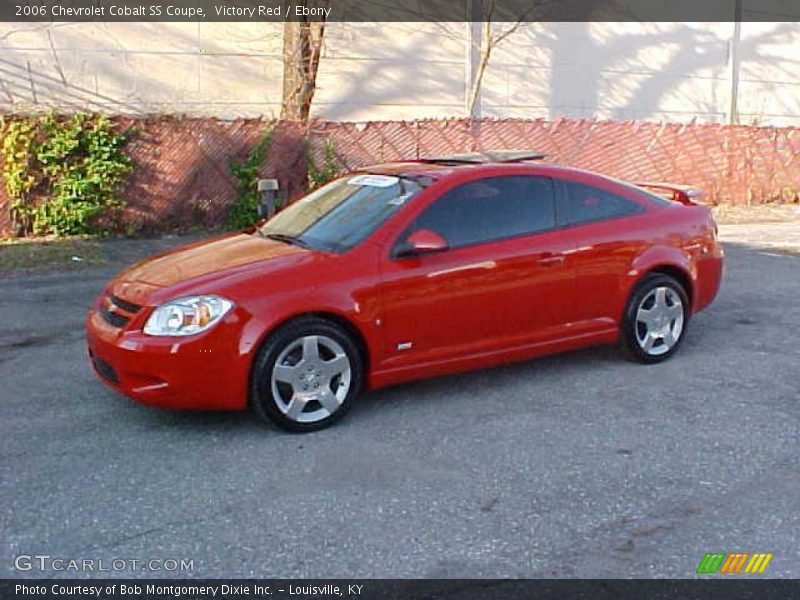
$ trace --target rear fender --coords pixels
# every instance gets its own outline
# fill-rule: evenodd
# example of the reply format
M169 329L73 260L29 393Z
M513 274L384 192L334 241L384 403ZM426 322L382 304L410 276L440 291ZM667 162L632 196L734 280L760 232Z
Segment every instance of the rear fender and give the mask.
M686 253L674 247L668 246L652 246L636 257L627 275L627 296L628 298L635 288L647 274L654 271L671 268L680 270L686 277L690 286L686 291L694 304L696 294L694 292L696 288L698 274L696 266Z

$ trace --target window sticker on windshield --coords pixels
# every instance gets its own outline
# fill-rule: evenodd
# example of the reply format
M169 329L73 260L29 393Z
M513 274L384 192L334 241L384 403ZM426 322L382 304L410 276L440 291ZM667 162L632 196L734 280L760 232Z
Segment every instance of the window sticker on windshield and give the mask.
M409 193L397 197L392 199L388 201L388 204L393 205L401 205L405 203L405 202L413 195Z
M359 175L349 179L347 183L353 185L370 186L383 188L395 185L400 181L398 177L382 175Z

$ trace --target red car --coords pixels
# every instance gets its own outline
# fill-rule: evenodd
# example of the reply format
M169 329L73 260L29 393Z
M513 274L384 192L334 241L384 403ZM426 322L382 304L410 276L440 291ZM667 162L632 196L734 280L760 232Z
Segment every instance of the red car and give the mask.
M694 190L667 184L628 184L584 171L536 162L540 155L508 152L447 157L374 166L328 183L251 230L197 243L139 262L116 277L93 305L87 320L87 346L96 372L113 388L146 404L185 409L253 409L279 426L294 431L316 430L341 418L361 391L414 379L489 366L592 345L619 342L641 363L660 362L675 353L684 338L690 317L715 299L723 271L723 255L710 209L693 201Z

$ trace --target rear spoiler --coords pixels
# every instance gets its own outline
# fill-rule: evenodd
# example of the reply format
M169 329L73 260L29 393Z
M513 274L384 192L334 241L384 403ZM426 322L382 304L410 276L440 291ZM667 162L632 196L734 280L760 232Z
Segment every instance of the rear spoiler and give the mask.
M665 198L687 206L702 204L702 202L698 200L705 195L701 189L685 185L659 182L632 182L633 185L643 188Z

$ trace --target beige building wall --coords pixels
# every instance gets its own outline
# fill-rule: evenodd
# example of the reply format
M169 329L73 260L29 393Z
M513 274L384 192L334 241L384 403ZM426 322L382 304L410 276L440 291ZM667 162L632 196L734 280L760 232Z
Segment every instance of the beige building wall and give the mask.
M726 73L729 23L541 23L524 25L515 35L513 43L504 44L494 56L484 93L483 112L494 116L531 114L551 118L563 115L605 119L634 119L684 121L695 117L710 121L722 121L726 113L729 93L727 71Z
M740 122L800 126L800 23L710 23L626 23L533 23L522 25L494 50L481 87L479 111L482 116L533 118L581 117L592 118L727 122L733 105L738 107ZM281 24L249 23L0 23L0 111L30 111L53 107L65 110L97 110L124 114L173 113L226 117L278 116L281 94ZM463 23L329 23L313 112L316 116L336 120L371 120L463 117L476 55L472 49L482 28ZM510 24L494 24L495 33L502 33ZM730 94L738 88L734 104Z
M743 23L741 27L741 42L739 48L741 63L739 82L738 107L742 123L755 121L762 123L800 125L800 23Z
M232 23L88 23L23 24L0 23L0 107L4 110L27 110L50 107L73 109L96 109L115 113L136 114L165 112L229 117L271 115L280 109L282 72L281 59L282 26L278 24Z

